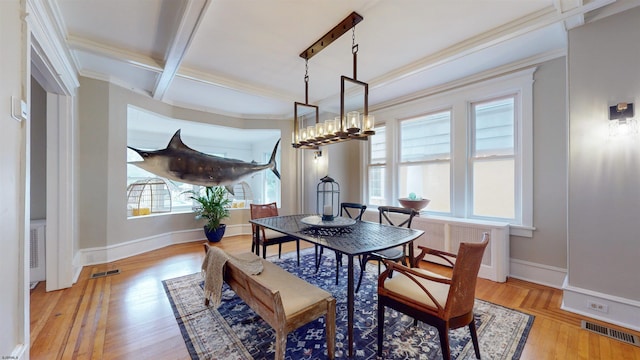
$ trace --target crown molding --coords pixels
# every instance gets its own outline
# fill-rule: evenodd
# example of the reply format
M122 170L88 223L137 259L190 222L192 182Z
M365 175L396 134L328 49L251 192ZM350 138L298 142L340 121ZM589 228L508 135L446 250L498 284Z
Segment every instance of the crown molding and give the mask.
M377 111L414 101L441 93L484 81L488 81L492 79L528 69L535 71L534 67L547 61L566 56L566 49L561 49L541 54L495 68L440 85L432 87L401 97L379 103L374 106L370 106L370 112Z
M72 50L86 52L95 55L108 58L126 63L145 70L157 73L161 73L163 69L162 68L161 62L151 57L143 55L122 49L100 43L76 36L70 35L67 40L67 44Z

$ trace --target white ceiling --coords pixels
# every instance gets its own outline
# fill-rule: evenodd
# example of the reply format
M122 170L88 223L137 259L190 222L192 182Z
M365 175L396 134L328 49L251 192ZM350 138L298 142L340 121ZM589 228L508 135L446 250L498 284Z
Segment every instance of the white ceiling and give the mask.
M171 104L245 118L291 118L294 101L304 102L305 61L298 55L355 10L365 19L356 26L355 36L358 47L358 80L369 83L371 108L465 77L512 64L524 64L563 54L566 48L566 28L580 25L586 15L616 0L325 0L319 1L275 0L50 0L58 8L59 20L67 34L67 42L80 75L113 82ZM320 53L309 60L309 103L320 105L322 111L339 112L340 75L353 76L351 45L353 34L349 31Z

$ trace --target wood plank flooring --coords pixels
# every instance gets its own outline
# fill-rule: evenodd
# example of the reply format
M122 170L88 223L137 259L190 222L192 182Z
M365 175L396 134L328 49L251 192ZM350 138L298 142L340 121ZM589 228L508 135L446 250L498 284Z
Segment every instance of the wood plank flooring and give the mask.
M31 359L190 359L161 282L167 279L198 272L203 258L202 240L168 247L104 265L85 267L77 283L68 289L46 293L44 283L40 283L31 293ZM640 348L581 329L580 322L584 317L561 310L562 291L514 279L501 284L479 279L476 297L535 315L535 320L521 359L529 360L552 359L621 359L640 360ZM223 239L218 245L230 252L241 252L250 250L250 236L237 236ZM90 280L91 273L120 269L120 274ZM432 270L445 273L449 270L434 265L422 264ZM294 244L284 244L283 251L294 251ZM277 247L269 247L268 255L277 254ZM636 335L640 333L605 324Z

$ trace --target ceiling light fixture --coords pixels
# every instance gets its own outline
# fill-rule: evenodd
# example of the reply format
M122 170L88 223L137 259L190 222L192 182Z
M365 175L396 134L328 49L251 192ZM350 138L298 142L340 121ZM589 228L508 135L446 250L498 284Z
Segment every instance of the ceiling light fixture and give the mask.
M368 137L375 134L374 127L375 120L373 115L368 114L368 84L357 79L357 58L358 46L355 42L355 26L364 18L355 12L352 13L299 55L305 60L305 103L294 102L294 131L292 135L292 144L293 148L310 149L318 149L318 146L342 142L350 140L368 140ZM308 104L308 60L352 28L353 78L341 75L340 104L340 116L320 122L318 106ZM349 107L353 109L345 115L345 93L347 82L355 86L349 89L352 94L361 95L361 98L353 97L350 102ZM359 111L362 110L362 117Z

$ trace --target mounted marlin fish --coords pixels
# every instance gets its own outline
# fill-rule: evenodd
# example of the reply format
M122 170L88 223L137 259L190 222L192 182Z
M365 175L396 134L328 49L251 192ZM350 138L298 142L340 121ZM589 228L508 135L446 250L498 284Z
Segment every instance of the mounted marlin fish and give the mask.
M275 144L269 163L263 164L249 163L241 160L224 158L203 153L190 148L182 142L179 128L173 136L165 149L150 151L141 150L128 146L142 157L143 161L128 162L158 176L180 182L204 186L225 186L229 192L233 194L233 185L258 172L269 168L280 180L280 175L276 168L275 157L280 140Z

